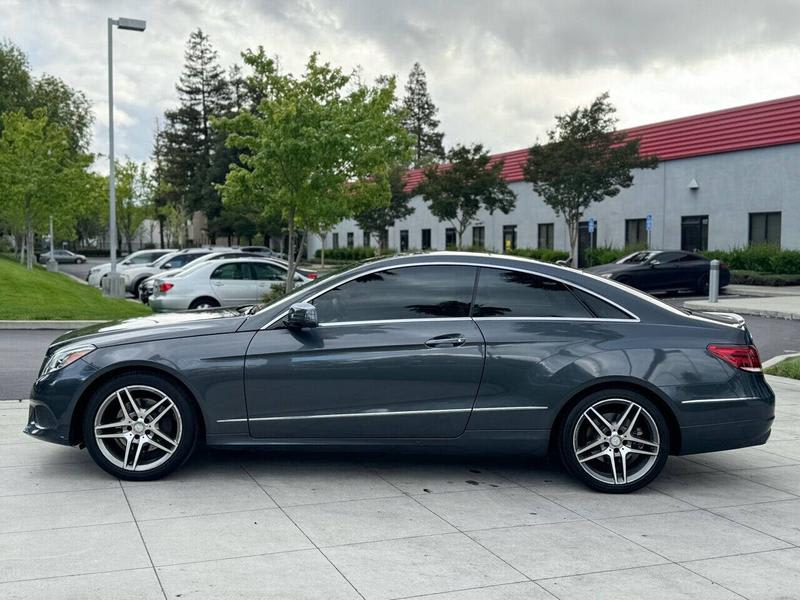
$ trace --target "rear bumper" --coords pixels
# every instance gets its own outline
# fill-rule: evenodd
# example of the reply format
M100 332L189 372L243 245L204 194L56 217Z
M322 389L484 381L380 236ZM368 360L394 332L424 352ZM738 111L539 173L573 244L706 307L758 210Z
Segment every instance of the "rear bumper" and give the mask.
M774 418L765 419L738 421L681 428L681 442L680 455L720 451L765 444L770 435Z

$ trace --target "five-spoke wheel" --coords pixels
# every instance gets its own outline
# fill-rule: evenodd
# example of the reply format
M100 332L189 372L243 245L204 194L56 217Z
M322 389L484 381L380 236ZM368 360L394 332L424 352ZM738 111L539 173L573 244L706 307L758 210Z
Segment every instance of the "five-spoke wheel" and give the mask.
M99 465L116 476L128 479L150 479L160 477L181 465L190 454L196 438L196 420L194 412L183 391L166 379L146 373L132 373L102 385L90 399L84 420L84 440L92 456Z
M562 459L569 470L590 487L607 492L628 492L642 487L651 481L662 469L668 454L669 437L666 423L660 411L649 399L629 391L609 390L591 395L580 402L571 410L562 427L560 445Z

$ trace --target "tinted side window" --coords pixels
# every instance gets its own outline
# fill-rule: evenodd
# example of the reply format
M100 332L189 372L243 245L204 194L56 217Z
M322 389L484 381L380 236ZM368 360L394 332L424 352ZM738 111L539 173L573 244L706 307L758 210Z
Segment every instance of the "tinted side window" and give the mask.
M589 311L564 284L533 274L507 270L482 268L480 275L473 313L474 317L579 317L584 318L593 316Z
M659 261L662 264L676 262L680 260L684 256L684 253L674 252L662 252L655 256L655 260Z
M474 283L476 268L464 266L420 266L391 269L365 275L344 284L324 294L312 301L317 306L320 322L327 323L358 321L448 317L468 317Z
M630 315L617 308L605 301L593 295L576 288L571 288L572 292L593 312L596 317L601 318L624 319L631 319Z
M229 263L218 267L214 270L211 276L211 279L222 280L239 280L243 279L242 267L242 263Z

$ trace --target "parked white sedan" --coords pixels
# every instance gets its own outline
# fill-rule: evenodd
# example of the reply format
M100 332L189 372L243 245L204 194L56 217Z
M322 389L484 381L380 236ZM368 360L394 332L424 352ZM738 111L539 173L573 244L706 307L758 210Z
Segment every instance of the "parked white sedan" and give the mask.
M153 310L158 312L246 305L259 303L272 289L272 285L284 283L289 269L281 262L273 259L259 258L239 258L205 262L190 266L172 276L157 279L149 303ZM313 279L296 272L294 280L298 284L305 284Z
M168 254L175 252L175 249L152 249L150 250L142 250L135 252L120 260L117 264L117 271L122 272L133 267L145 265L153 262ZM107 275L110 270L110 263L107 262L93 267L87 276L87 282L92 286L97 287L101 287L103 278Z

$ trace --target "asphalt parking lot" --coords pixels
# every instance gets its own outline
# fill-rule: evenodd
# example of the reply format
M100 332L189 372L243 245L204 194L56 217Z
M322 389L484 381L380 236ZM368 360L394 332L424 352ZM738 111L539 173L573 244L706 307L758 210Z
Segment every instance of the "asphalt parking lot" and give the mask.
M122 483L96 468L85 451L37 442L20 434L27 412L20 402L0 402L0 598L109 598L174 598L379 599L423 597L439 600L581 598L628 598L779 599L800 597L800 383L770 378L778 396L777 421L769 444L757 448L671 459L665 472L648 489L626 496L596 494L571 481L557 464L514 458L446 458L436 455L322 455L306 453L250 453L205 450L173 477L153 483Z

